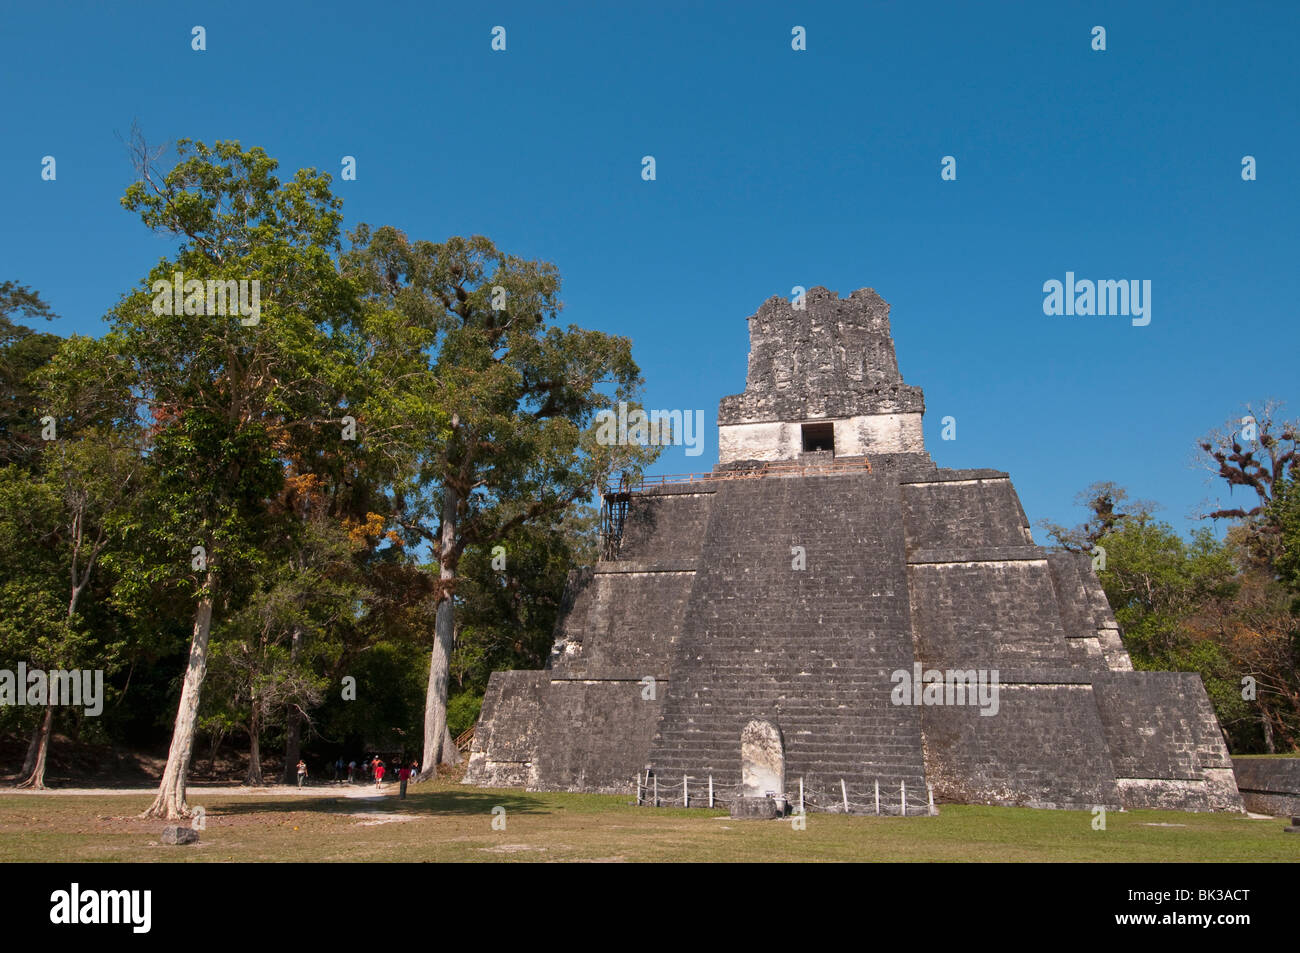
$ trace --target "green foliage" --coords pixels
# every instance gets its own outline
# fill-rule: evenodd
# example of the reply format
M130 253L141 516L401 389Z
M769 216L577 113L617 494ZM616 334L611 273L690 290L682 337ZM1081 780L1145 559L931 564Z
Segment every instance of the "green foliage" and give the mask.
M105 600L106 583L100 557L120 540L118 525L125 494L139 465L131 452L108 435L87 433L76 439L64 438L43 446L33 471L13 464L0 469L0 606L0 657L10 666L20 660L38 669L101 669L110 675L124 664L125 640ZM3 711L3 722L20 727L34 713ZM56 717L81 727L81 713L60 711Z
M1125 636L1125 641L1138 668L1160 669L1170 666L1177 656L1182 639L1183 624L1209 600L1231 600L1236 589L1236 568L1229 550L1207 529L1199 530L1186 542L1167 523L1130 523L1099 538L1099 543L1106 551L1106 569L1100 573L1101 582Z
M318 718L320 736L327 742L338 745L344 751L374 750L401 751L417 756L420 749L424 699L428 670L428 653L424 646L408 641L378 641L342 666L332 681ZM340 686L342 677L355 678L356 700L344 700Z
M37 318L51 320L57 317L36 291L13 281L7 280L0 283L0 345L7 345L14 335L20 336L31 333L28 329L14 326L9 315L18 314L29 320Z
M1277 483L1273 502L1252 519L1256 525L1270 519L1280 530L1238 523L1222 541L1205 528L1184 539L1165 523L1125 517L1112 522L1112 529L1094 540L1106 553L1106 565L1098 575L1123 633L1124 643L1137 669L1199 672L1234 753L1295 745L1300 736L1300 627L1287 609L1290 566L1284 555L1273 569L1262 556L1261 540L1285 540L1295 531L1294 501L1289 484ZM1243 697L1246 678L1257 684L1255 698Z
M157 476L155 535L172 548L174 572L198 585L204 573L189 570L188 552L195 545L205 545L226 586L259 569L267 535L280 531L271 525L268 504L282 486L286 449L319 440L318 428L341 416L339 383L350 375L341 365L355 358L345 334L334 334L349 313L350 290L337 274L331 254L337 247L340 202L329 193L329 177L304 169L286 184L274 176L277 164L260 149L242 150L236 142L220 142L212 147L182 139L178 164L161 178L150 170L128 189L122 205L139 213L146 226L181 237L175 258L159 262L141 289L126 296L113 311L113 330L104 341L145 413L151 418L149 461ZM257 325L244 325L240 313L157 313L155 282L171 282L178 271L186 280L260 281L261 313Z
M36 332L11 320L11 315L20 314L30 319L40 317L50 320L55 316L37 293L12 281L0 282L0 465L13 463L31 466L42 444L40 418L46 414L33 381L34 374L46 365L58 349L61 339L56 335Z
M1242 698L1242 670L1239 660L1235 658L1229 646L1210 638L1193 638L1182 641L1167 659L1166 668L1178 671L1187 671L1199 673L1221 726L1230 734L1233 751L1248 750L1256 745L1258 714L1254 704ZM1139 668L1155 668L1145 658L1140 661L1135 657L1135 666Z
M1292 596L1291 612L1300 617L1300 477L1293 475L1287 479L1278 482L1274 488L1274 497L1268 509L1268 520L1278 530L1280 550L1275 566L1279 579Z
M457 737L477 723L483 700L483 696L480 692L467 691L450 697L448 702L447 717L448 728L453 738Z
M358 415L371 439L384 442L386 455L395 462L394 498L403 527L430 546L436 558L455 563L467 546L496 543L525 522L555 518L575 502L587 500L615 469L637 470L657 456L659 447L607 447L596 444L593 417L613 399L634 401L642 383L628 339L573 327L547 325L559 312L559 279L554 266L505 254L482 236L449 239L446 243L412 242L395 229L359 227L343 264L363 295L368 379L367 398ZM457 499L455 547L443 555L438 532L445 492L451 489Z
M458 690L471 690L481 695L492 672L505 669L538 669L547 663L566 583L571 572L595 562L596 536L596 514L583 508L554 523L520 526L494 547L476 546L467 549L462 559L457 598L460 613L450 669Z

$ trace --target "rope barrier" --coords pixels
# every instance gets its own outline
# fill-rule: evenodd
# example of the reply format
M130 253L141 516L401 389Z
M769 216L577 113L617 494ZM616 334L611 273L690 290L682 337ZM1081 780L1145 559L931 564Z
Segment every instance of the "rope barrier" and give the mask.
M925 798L909 795L904 779L894 791L883 788L878 780L874 780L869 803L856 799L857 785L853 788L855 796L849 797L850 786L841 778L838 791L823 791L808 786L804 778L799 776L792 790L784 793L781 797L797 812L800 806L805 813L845 813L886 816L922 816L936 814L932 791L927 784ZM727 807L742 797L740 784L722 785L710 775L701 776L681 775L676 780L647 771L637 774L635 784L638 805Z

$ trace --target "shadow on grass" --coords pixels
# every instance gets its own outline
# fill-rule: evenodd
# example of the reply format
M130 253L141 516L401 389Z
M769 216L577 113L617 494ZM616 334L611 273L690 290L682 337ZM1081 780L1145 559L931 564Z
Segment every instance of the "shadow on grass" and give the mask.
M539 798L520 793L502 791L491 793L464 791L435 791L409 794L404 800L388 794L381 798L347 797L330 798L320 797L284 800L259 799L253 801L219 804L206 810L210 816L291 812L330 815L343 815L383 813L417 815L489 815L494 807L503 807L510 814L549 814L555 809Z

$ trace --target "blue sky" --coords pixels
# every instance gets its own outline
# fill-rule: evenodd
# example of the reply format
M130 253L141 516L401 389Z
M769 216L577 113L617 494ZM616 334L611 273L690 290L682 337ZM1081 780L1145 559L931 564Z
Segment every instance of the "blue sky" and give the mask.
M1296 374L1299 222L1296 52L1300 3L1108 3L470 4L66 3L9 4L0 15L5 141L0 153L1 276L37 287L63 316L54 331L100 334L103 314L169 247L118 204L132 173L118 139L136 118L150 140L232 139L266 148L287 176L303 165L333 172L348 223L392 224L421 239L482 232L512 253L556 262L563 277L564 320L633 337L651 407L702 409L709 424L703 456L665 453L658 472L703 470L716 461L716 401L744 388L748 316L769 296L820 284L844 294L867 285L889 300L901 371L927 392L926 442L938 465L1009 470L1030 518L1075 522L1074 495L1094 480L1111 479L1163 504L1163 516L1184 530L1201 504L1221 492L1195 464L1194 439L1239 413L1243 402L1279 398L1300 417ZM1151 280L1152 319L1044 316L1042 283L1070 271L1082 278ZM357 157L357 181L338 181L341 156ZM957 158L957 181L940 181L942 156ZM1258 181L1241 180L1242 156L1256 156ZM190 50L192 26L207 28L207 51ZM657 181L642 181L640 158L656 156ZM57 180L41 181L42 156L56 156ZM957 418L957 440L939 439L943 416ZM493 26L506 27L507 51L490 50ZM807 51L791 51L793 26L807 28ZM1093 26L1107 28L1107 50L1091 50Z

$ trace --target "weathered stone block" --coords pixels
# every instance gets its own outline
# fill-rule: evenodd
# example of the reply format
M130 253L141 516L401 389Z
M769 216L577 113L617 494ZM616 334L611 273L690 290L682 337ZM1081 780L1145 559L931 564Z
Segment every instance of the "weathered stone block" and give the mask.
M740 740L741 762L741 798L783 797L785 790L784 745L779 728L767 721L750 721L741 732Z
M168 825L163 830L161 837L161 842L166 845L182 845L195 843L199 842L199 832L188 826L174 825Z
M734 800L731 809L731 817L738 819L745 819L768 820L783 817L785 812L785 803L774 798L766 797L742 797Z
M1249 811L1283 816L1300 812L1300 758L1261 758L1244 757L1231 759L1232 770L1245 807Z

